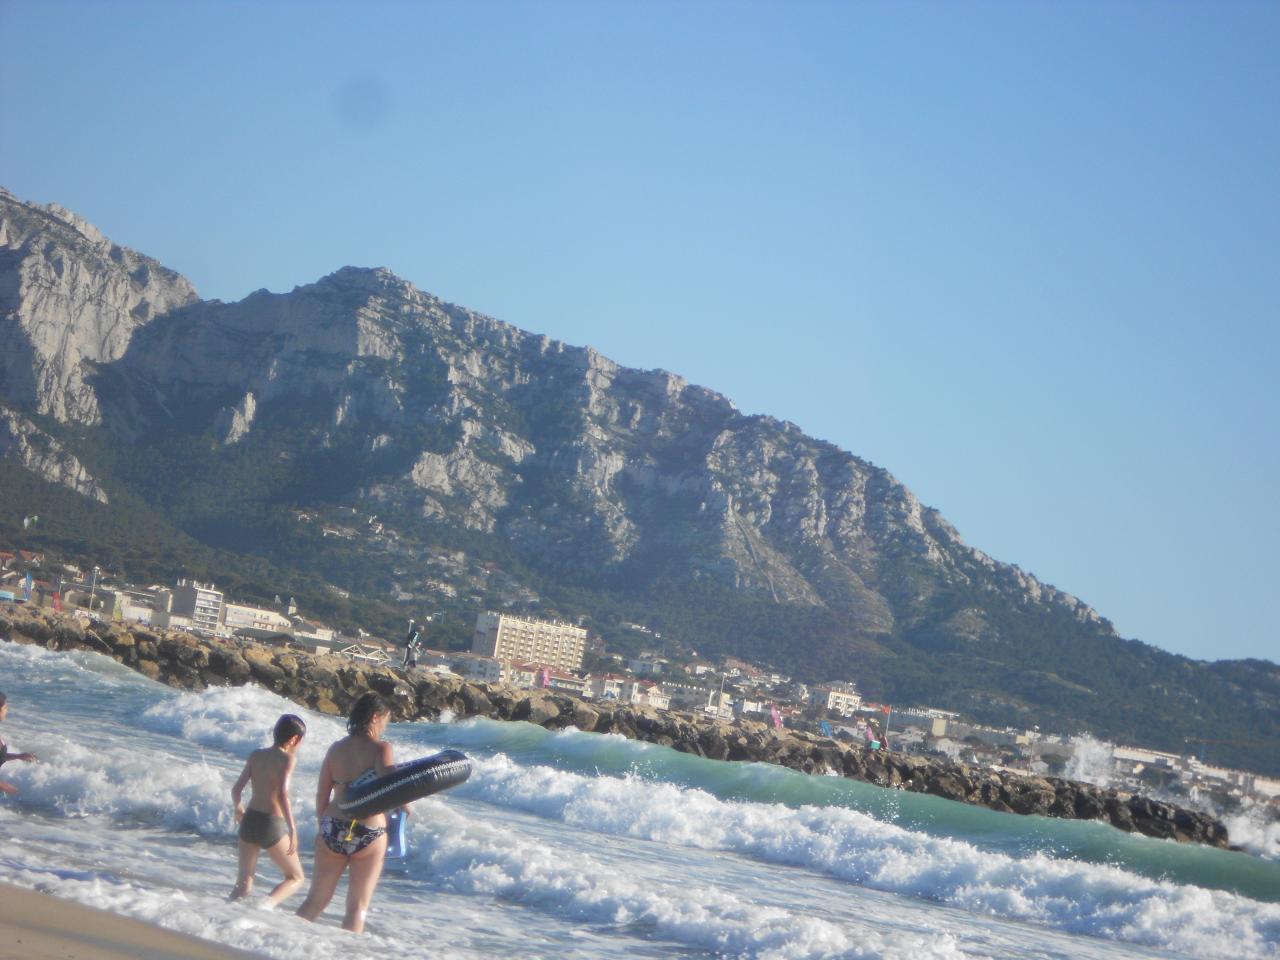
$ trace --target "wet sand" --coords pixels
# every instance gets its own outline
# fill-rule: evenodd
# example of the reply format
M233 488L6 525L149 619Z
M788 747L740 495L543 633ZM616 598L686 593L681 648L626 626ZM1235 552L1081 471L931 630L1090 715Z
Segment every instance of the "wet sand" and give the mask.
M260 956L230 948L42 893L0 883L0 960L249 960Z

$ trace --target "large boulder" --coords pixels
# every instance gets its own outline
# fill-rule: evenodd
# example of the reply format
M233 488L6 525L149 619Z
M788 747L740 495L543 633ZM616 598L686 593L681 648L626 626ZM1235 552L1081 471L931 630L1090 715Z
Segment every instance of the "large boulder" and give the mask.
M272 651L264 647L256 645L250 645L245 647L242 653L242 657L250 671L250 675L260 683L269 688L275 690L282 682L285 676L284 670L274 661Z
M517 704L511 718L518 721L522 720L538 725L543 725L560 715L560 710L553 695L544 690L533 690Z

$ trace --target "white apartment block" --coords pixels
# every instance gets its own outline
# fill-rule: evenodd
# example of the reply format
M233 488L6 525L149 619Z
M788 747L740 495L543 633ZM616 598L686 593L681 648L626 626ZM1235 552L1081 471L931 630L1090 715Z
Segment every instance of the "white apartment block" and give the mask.
M852 683L844 682L836 682L816 687L810 695L810 702L813 706L834 711L843 716L849 716L860 708L862 703L862 698Z
M223 623L227 630L232 632L247 628L269 631L287 632L291 626L289 618L274 610L229 602L225 602L222 609Z
M477 616L472 646L473 653L503 661L518 661L531 664L545 665L567 671L576 671L581 668L587 640L587 630L570 624L518 617L486 610Z
M545 688L559 690L582 695L588 691L588 679L566 671L547 668L541 668L538 682Z
M176 586L168 592L166 607L168 625L175 626L183 619L189 620L192 628L216 634L220 632L223 594L212 585L204 585L195 581L179 580Z
M669 708L671 698L654 682L640 679L628 678L622 682L618 699L625 703L647 705L660 710L665 710Z
M621 694L622 685L625 678L611 674L594 674L589 678L587 694L596 699L618 699Z

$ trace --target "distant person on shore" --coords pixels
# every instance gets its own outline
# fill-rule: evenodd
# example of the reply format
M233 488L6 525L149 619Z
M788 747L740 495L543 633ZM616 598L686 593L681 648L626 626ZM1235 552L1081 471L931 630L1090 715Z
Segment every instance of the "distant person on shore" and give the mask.
M404 660L404 667L409 670L416 667L418 654L421 641L421 630L412 618L409 622L409 631L406 640L406 648Z
M4 739L0 736L0 767L7 762L13 761L36 762L38 758L32 753L10 753L8 746ZM0 780L0 792L12 795L19 792L19 788L15 785L6 781ZM8 713L8 705L6 695L0 691L0 721L6 720Z
M260 851L265 849L284 874L284 880L272 890L267 899L270 904L277 905L301 886L305 878L298 854L297 831L289 795L289 782L296 763L296 752L306 732L305 722L294 714L280 716L274 728L272 747L259 749L251 754L231 791L236 818L239 822L239 875L229 899L237 900L248 896L253 887L255 871ZM246 811L241 802L243 789L252 783L252 796Z
M296 913L308 920L315 920L327 907L345 870L350 869L343 928L358 933L363 931L368 908L382 871L388 842L386 814L381 813L357 821L346 818L338 805L349 785L369 778L386 775L393 767L392 745L381 738L390 719L390 708L375 692L365 692L353 705L348 721L348 736L334 743L329 749L321 767L317 789L316 808L319 826L310 892Z
M864 730L866 745L869 749L887 750L888 746L878 725L875 720L867 720Z
M875 741L878 742L879 749L883 751L889 751L890 748L886 732L879 722L872 721L871 728Z

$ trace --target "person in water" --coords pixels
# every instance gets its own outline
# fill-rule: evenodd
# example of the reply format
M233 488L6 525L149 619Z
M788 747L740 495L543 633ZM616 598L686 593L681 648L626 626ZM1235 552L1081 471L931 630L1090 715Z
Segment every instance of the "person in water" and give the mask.
M353 705L347 724L349 735L330 746L321 767L317 789L316 808L319 825L311 887L297 914L308 920L315 920L327 907L345 870L350 867L343 929L358 933L363 931L367 911L382 871L388 842L386 814L380 813L358 820L346 819L337 803L345 797L347 787L355 782L390 773L393 765L392 746L382 738L390 718L390 709L376 693L366 691Z
M305 722L294 714L280 716L274 728L272 747L256 750L249 757L231 792L239 827L239 874L229 899L236 900L248 896L253 887L255 871L260 851L265 849L284 874L284 880L269 893L268 902L276 906L303 884L304 874L298 854L297 831L289 795L289 782L296 763L296 752L306 732ZM245 785L252 783L252 796L246 811L241 802Z
M36 762L38 758L32 753L11 753L6 742L0 736L0 767L7 762L13 761ZM0 779L0 792L11 795L20 792L16 785ZM7 696L0 691L0 721L6 720L8 713Z

